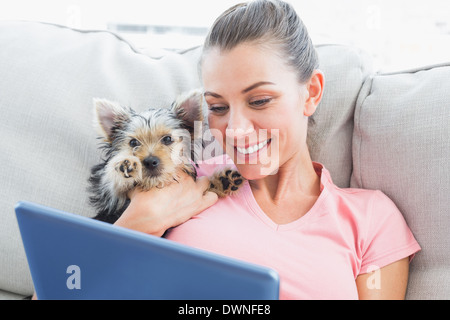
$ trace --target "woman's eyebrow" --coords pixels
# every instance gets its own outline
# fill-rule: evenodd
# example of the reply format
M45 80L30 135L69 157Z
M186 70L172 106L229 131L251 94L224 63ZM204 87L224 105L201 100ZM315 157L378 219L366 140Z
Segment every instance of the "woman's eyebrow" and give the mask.
M217 98L221 98L223 97L219 95L219 94L208 91L204 92L204 94L205 98L207 96L211 96Z
M274 85L276 84L271 82L265 81L262 81L258 82L250 86L242 91L242 94L244 94L260 86L265 85Z
M242 89L242 94L244 94L260 86L265 85L274 85L276 84L268 81L260 81L250 86L243 90ZM216 93L208 91L206 91L205 93L204 91L204 96L211 96L217 98L222 98L222 96Z

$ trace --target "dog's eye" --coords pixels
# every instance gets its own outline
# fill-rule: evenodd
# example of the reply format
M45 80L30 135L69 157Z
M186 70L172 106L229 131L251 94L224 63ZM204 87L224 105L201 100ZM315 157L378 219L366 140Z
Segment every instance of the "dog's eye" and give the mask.
M136 139L131 139L129 143L129 145L133 148L139 146L140 146L140 142Z
M166 136L162 138L162 143L165 145L169 145L173 143L174 141L171 136Z

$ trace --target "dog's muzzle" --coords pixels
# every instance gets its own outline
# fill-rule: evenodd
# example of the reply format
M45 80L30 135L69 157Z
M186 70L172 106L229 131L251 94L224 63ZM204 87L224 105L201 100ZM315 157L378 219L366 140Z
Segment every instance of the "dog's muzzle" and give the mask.
M149 156L143 160L143 164L148 170L153 171L159 167L160 163L160 159L157 157L153 156Z

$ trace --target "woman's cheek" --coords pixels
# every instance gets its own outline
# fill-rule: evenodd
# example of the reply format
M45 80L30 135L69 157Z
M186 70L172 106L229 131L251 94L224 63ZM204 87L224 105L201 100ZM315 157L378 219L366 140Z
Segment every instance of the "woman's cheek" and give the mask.
M220 119L225 117L218 118L217 116L209 115L208 116L208 122L209 128L214 136L216 140L217 140L222 144L224 140L227 123L222 119Z

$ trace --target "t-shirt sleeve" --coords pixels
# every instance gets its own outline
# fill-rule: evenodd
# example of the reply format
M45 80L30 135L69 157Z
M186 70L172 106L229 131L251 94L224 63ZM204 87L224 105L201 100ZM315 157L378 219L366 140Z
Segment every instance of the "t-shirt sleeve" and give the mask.
M394 203L385 195L381 191L376 191L373 196L371 205L372 209L368 218L367 225L367 232L362 250L362 260L360 274L366 273L390 264L406 257L410 257L410 261L416 252L420 250L420 246L414 237L403 216Z

